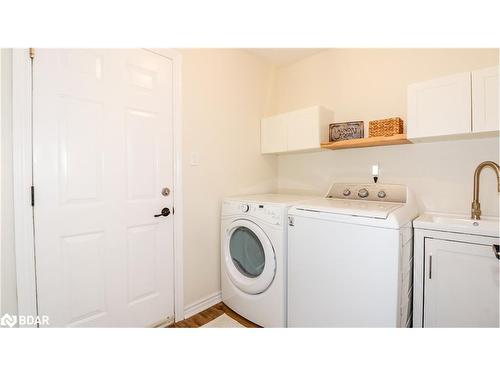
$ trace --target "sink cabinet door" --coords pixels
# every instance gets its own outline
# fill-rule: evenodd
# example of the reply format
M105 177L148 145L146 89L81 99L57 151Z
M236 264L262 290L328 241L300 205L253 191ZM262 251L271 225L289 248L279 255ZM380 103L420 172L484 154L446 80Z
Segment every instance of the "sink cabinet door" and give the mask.
M424 285L424 327L499 327L499 266L500 262L495 256L491 245L485 245L425 238Z

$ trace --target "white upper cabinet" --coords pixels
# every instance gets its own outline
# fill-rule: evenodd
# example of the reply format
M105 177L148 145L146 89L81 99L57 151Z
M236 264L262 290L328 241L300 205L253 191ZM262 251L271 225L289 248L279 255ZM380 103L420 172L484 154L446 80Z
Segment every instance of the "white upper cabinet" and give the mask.
M285 113L262 119L261 124L261 151L263 154L272 153L279 153L315 149L319 149L322 142L328 142L328 138L329 124L333 122L334 118L334 113L326 108L319 106L312 107Z
M471 133L471 77L469 72L418 83L415 83L408 86L408 114L407 131L409 139L416 138L431 137Z
M472 72L472 110L473 132L478 132L499 131L499 66L492 67L478 70Z
M463 135L499 131L499 66L469 72L457 74L423 82L415 83L408 86L408 108L407 131L409 139Z

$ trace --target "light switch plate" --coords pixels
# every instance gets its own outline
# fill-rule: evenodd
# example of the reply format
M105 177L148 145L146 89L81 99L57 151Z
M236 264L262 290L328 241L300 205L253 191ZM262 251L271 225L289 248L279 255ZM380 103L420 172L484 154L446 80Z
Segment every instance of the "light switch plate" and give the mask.
M190 165L193 166L199 166L200 164L200 158L198 153L196 152L191 152L190 159Z

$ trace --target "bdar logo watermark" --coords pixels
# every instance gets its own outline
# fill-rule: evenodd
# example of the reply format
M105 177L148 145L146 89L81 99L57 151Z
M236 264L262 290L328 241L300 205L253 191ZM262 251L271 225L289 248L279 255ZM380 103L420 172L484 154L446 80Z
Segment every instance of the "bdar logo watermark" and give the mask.
M10 328L14 327L17 323L17 316L8 314L4 314L0 319L0 326L6 327L10 327Z
M49 317L44 315L42 316L20 315L19 316L7 314L0 317L0 327L6 327L11 328L17 325L22 326L49 326Z

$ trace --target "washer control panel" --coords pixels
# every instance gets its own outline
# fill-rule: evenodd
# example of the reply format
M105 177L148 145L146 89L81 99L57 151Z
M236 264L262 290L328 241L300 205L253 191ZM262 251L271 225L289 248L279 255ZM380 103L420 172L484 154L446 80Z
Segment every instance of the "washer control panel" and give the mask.
M264 222L275 225L282 225L284 213L283 207L270 204L263 204L251 202L242 202L225 200L223 203L222 208L222 216L232 215L236 215L244 218L246 216L264 221Z
M379 201L401 203L406 203L407 195L407 188L403 185L382 184L374 183L365 184L345 183L334 183L330 188L326 196L328 198L359 200Z

